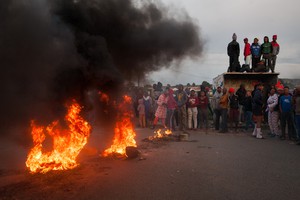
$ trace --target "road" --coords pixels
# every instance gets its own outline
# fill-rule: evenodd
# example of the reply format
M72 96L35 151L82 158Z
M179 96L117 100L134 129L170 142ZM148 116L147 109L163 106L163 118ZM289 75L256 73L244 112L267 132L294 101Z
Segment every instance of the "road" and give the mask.
M173 141L147 142L141 140L153 134L151 129L137 129L137 141L141 154L139 158L130 160L107 158L102 158L91 151L84 151L79 159L81 164L78 168L66 171L52 172L45 174L31 174L22 167L26 148L13 148L7 143L0 148L0 160L6 160L8 149L11 157L19 157L19 159L7 159L7 162L0 165L0 199L123 199L179 199L225 199L242 200L263 199L268 200L299 199L300 183L300 146L296 145L290 141L282 141L272 138L268 138L261 140L253 138L250 133L237 133L221 134L210 131L206 134L200 131L191 131L189 141L183 141L179 142ZM91 140L94 145L101 141L100 136L95 133ZM86 149L94 149L95 145Z

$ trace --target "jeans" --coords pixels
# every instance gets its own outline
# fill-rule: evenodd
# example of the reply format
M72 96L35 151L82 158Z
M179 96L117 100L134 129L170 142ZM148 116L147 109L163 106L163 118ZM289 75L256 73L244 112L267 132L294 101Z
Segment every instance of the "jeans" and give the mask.
M167 113L166 122L168 124L166 124L169 130L173 130L174 132L175 128L175 116L174 118L175 109L167 109Z
M270 67L272 72L274 72L276 63L277 56L276 55L272 55L271 60L271 66Z
M246 121L245 126L245 130L248 130L250 124L254 129L255 125L252 119L252 117L253 113L250 111L245 111L244 115L245 117L245 123Z
M286 125L288 125L288 133L290 140L292 137L292 125L293 121L292 123L293 118L292 116L292 112L282 112L281 115L281 121L280 119L282 132L282 137L286 137L285 136Z

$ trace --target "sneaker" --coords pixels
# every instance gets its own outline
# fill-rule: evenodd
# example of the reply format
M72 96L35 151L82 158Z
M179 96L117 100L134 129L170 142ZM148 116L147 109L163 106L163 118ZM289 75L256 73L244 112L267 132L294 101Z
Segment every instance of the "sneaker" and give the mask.
M262 135L261 134L257 134L256 137L258 139L264 139Z

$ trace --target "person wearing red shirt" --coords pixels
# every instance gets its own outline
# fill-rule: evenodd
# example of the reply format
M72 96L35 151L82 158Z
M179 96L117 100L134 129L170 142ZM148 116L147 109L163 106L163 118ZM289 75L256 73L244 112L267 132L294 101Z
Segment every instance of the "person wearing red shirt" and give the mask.
M246 65L250 66L251 54L251 47L249 43L248 42L248 38L244 38L244 44L245 42L244 51L244 55L245 65Z
M167 104L167 113L166 124L169 130L175 131L175 118L174 114L177 107L177 103L173 95L174 95L174 93L173 89L169 88L168 91L169 89L169 98Z

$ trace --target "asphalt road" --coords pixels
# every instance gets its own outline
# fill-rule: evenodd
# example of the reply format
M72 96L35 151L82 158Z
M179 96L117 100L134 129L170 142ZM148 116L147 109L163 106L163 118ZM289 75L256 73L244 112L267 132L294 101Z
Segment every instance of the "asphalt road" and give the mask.
M4 163L0 164L0 199L127 199L222 199L235 199L239 200L268 199L272 200L293 199L300 199L300 147L292 142L269 138L261 140L252 138L250 134L241 133L219 134L211 131L207 134L199 131L192 131L188 141L177 142L173 141L153 142L142 142L142 139L153 134L151 129L137 129L137 140L141 154L139 158L130 160L107 158L101 158L91 150L84 152L79 159L81 164L77 169L59 172L52 172L45 174L31 174L19 167L25 153L25 148L16 150L9 145L0 147L0 160L6 160L7 149L13 150L9 157L19 157L19 159L9 159ZM101 136L95 133L91 139L94 145L101 141ZM96 148L92 144L88 149Z

